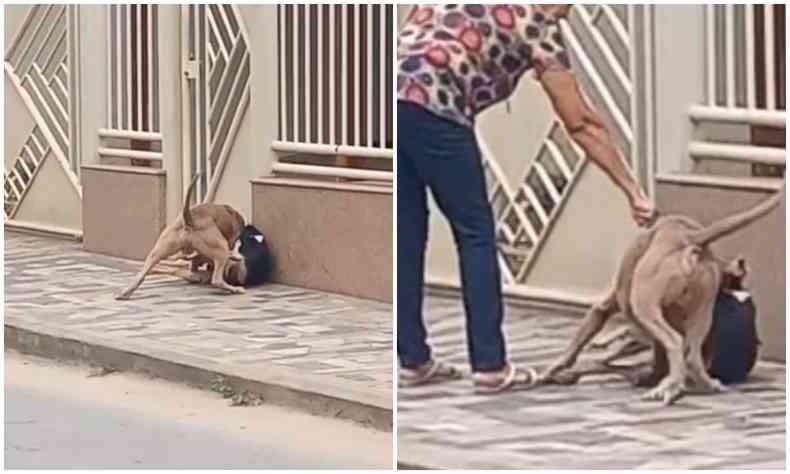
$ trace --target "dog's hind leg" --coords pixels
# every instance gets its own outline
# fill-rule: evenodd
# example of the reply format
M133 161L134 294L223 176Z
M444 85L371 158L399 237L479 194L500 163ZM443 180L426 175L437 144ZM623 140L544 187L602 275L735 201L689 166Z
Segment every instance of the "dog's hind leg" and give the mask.
M182 247L180 240L176 232L167 229L159 238L151 251L146 258L142 268L135 278L133 282L116 297L117 300L124 300L129 299L130 295L137 289L154 266L161 261L169 257L179 251Z
M560 357L538 376L537 383L544 383L550 381L559 371L572 367L578 356L585 346L600 330L609 318L618 311L619 307L616 298L616 292L613 288L605 299L591 308L585 316L572 341Z

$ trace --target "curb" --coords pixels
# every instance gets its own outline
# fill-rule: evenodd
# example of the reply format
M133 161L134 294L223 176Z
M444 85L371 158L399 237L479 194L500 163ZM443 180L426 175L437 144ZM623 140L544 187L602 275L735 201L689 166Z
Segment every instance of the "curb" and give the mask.
M391 407L379 400L367 401L334 395L327 390L326 384L317 383L314 391L301 380L288 380L288 374L267 371L268 378L238 370L231 371L219 364L170 352L138 347L129 342L124 348L113 347L96 336L73 330L67 335L62 328L37 327L31 328L15 318L6 316L4 340L6 349L47 358L105 366L121 371L130 371L146 373L166 380L189 385L206 391L221 378L224 384L239 393L245 391L261 396L265 403L288 407L313 415L350 420L381 431L392 432L393 414Z

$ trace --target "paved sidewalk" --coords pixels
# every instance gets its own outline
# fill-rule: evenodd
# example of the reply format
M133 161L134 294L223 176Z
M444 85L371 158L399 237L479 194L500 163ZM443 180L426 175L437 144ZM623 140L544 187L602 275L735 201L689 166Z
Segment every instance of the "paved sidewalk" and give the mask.
M785 468L785 368L783 364L761 362L749 382L737 387L737 392L713 396L686 396L671 407L665 408L656 403L640 400L641 390L632 389L617 377L606 376L584 379L577 387L546 386L527 391L489 396L473 394L470 380L398 391L398 462L403 466L446 468L589 468L679 468ZM545 366L561 351L578 324L578 316L512 306L507 309L507 333L509 351L515 363ZM436 357L468 370L461 303L457 300L432 297L427 300L429 328Z
M89 344L98 355L98 348L109 348L138 358L132 363L140 365L139 355L174 363L162 370L171 372L179 367L195 368L263 384L270 389L265 398L315 394L326 410L347 411L360 406L374 410L378 426L388 417L391 423L392 324L391 305L309 290L278 285L267 285L249 290L243 295L229 295L207 286L193 285L168 275L150 275L129 301L115 301L114 297L130 280L139 267L139 262L88 253L76 242L5 231L5 304L6 344L44 346L43 342L25 342L32 336L42 335L63 343L73 340ZM288 404L288 399L272 401ZM337 400L337 407L327 407Z

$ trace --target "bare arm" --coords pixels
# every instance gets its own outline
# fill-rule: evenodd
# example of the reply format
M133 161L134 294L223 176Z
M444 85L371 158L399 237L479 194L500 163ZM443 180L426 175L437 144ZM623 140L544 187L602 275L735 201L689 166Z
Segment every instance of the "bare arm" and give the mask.
M616 148L607 129L596 112L585 103L575 77L565 69L550 69L542 70L538 68L538 79L552 102L554 109L573 139L586 153L589 158L604 171L625 194L631 206L633 217L637 224L644 225L652 219L654 212L653 203L648 199L623 156Z

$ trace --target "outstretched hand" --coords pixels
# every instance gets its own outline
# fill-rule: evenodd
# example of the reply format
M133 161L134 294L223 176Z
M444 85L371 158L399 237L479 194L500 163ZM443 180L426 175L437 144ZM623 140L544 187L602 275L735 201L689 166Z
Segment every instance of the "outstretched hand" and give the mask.
M632 217L638 226L643 227L650 225L656 217L656 211L654 202L643 195L638 195L630 200Z

